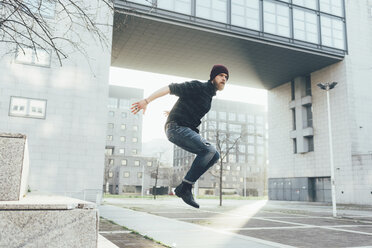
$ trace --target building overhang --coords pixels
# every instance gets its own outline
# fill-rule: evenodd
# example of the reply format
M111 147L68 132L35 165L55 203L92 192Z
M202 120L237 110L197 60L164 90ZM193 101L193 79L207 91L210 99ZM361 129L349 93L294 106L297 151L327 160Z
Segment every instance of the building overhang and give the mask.
M316 47L307 46L299 44L288 44L286 40L273 39L268 35L257 37L221 27L220 28L193 22L182 21L160 15L145 13L131 9L116 7L114 18L114 26L111 66L172 75L196 79L208 80L211 67L215 64L224 64L229 68L230 74L229 82L234 84L257 88L271 89L288 82L296 77L305 75L340 61L344 58L344 52L328 50L320 50Z

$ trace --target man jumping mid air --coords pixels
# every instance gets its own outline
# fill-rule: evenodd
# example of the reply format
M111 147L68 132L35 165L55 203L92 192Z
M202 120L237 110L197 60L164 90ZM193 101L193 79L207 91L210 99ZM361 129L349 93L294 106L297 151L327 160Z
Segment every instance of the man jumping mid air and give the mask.
M217 91L222 91L229 77L228 69L222 65L214 65L210 73L210 78L207 82L193 81L177 84L173 83L156 91L148 97L138 102L132 104L132 113L136 114L141 110L145 113L148 104L158 98L168 94L172 94L179 97L169 114L165 126L165 130L168 140L176 145L189 152L196 154L196 157L181 184L176 187L175 192L177 196L181 198L186 203L196 208L200 207L195 201L191 192L192 186L204 173L218 161L220 155L214 146L209 143L200 135L197 127L201 124L201 120L206 113L208 113L211 107L211 102Z

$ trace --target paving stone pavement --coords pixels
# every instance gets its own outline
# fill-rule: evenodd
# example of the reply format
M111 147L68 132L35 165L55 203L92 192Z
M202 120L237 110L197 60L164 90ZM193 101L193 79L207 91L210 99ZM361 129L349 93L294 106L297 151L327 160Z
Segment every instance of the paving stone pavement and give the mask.
M164 248L169 247L164 245L156 243L155 241L146 238L127 229L123 228L123 227L105 219L101 218L99 225L99 234L101 235L114 244L118 248Z
M123 225L135 222L135 227L147 231L147 235L161 238L163 243L175 247L199 247L189 245L194 237L202 240L200 247L231 247L235 248L244 247L249 243L251 247L302 247L306 248L315 247L372 247L372 206L338 206L338 218L332 218L332 208L329 204L296 202L284 202L260 200L225 200L222 207L218 207L218 200L197 200L201 205L201 209L195 209L187 206L176 198L170 198L153 200L147 199L122 199L106 198L104 204L100 208L103 213L105 208L114 207L131 211L120 217ZM161 221L165 223L162 229L149 231L147 219L153 222L153 216L161 217ZM171 235L174 240L183 235L189 239L178 239L178 242L172 242ZM206 232L209 236L199 236L194 232ZM231 246L232 239L236 242L236 246ZM182 223L189 224L186 230ZM170 231L167 225L175 227ZM163 239L162 232L168 237ZM109 218L116 218L113 214Z

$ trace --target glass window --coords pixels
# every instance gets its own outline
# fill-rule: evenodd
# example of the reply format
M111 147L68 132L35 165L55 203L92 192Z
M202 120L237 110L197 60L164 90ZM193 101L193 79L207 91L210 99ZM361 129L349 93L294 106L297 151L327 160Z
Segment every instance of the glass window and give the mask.
M252 135L248 135L248 143L254 143L255 141L255 137Z
M231 24L234 25L243 27L251 29L258 30L260 29L259 8L259 0L231 0Z
M245 114L238 114L238 121L241 122L245 122L246 121L245 118Z
M108 123L108 129L113 129L114 128L114 124L112 123Z
M127 166L127 161L128 160L125 159L121 160L121 165L125 166L126 164Z
M132 142L135 143L139 142L138 141L138 138L134 137L133 139L132 137Z
M124 178L126 178L130 177L130 172L124 172L124 176L123 174Z
M259 134L263 135L264 134L264 130L263 126L257 126L256 129L257 134Z
M255 160L255 156L253 155L248 155L248 162L254 162Z
M26 48L18 48L16 54L16 62L26 64L42 66L50 67L51 59L51 54L50 50L46 51L42 49L35 49L28 47L24 47Z
M227 21L227 0L196 0L196 16L202 18L215 21L217 22L221 22L226 23Z
M212 110L208 113L208 117L212 119L216 119L216 111Z
M25 98L19 97L10 97L10 102L9 115L12 116L27 117L44 119L46 116L46 100L32 99Z
M119 150L119 154L124 154L125 151L124 148L120 148Z
M132 128L133 131L138 131L138 126L136 125L135 124Z
M120 139L121 142L125 142L126 139L125 136L121 136Z
M109 98L108 103L108 108L117 108L118 104L118 99L114 98Z
M121 124L121 129L124 130L126 129L126 124Z
M114 117L115 113L114 111L109 111L109 115L110 117Z
M236 114L234 113L229 113L228 118L230 121L235 121L236 119Z
M345 48L344 39L344 27L343 22L339 19L322 15L321 18L321 27L322 41L322 45L343 49Z
M151 6L152 5L152 1L150 0L130 0L128 1L132 2L144 5Z
M122 112L121 115L122 118L126 118L127 117L127 113L126 112Z
M112 147L106 147L105 150L105 155L112 155L114 151L114 148Z
M215 132L208 132L208 139L215 139L216 137L216 136Z
M339 16L343 16L342 12L343 12L342 4L342 0L320 0L320 11L328 13Z
M263 137L261 136L257 136L257 144L263 144L264 142L263 141Z
M292 126L293 130L296 130L296 112L294 107L292 110Z
M238 147L238 151L242 153L245 153L246 151L246 146L241 144L239 144Z
M306 107L305 105L306 111L306 118L307 116L306 121L304 126L305 128L308 127L312 127L313 125L313 120L312 105L307 105Z
M229 124L229 131L234 132L241 132L242 128L241 129L241 125L233 124Z
M217 125L216 121L208 121L208 129L215 129L213 130L217 129Z
M151 167L152 165L152 161L148 161L147 164L147 166Z
M262 155L264 153L264 149L263 146L257 146L257 154Z
M248 145L248 153L253 154L254 154L254 150L255 150L253 145Z
M254 125L248 125L248 133L251 134L255 132L255 128Z
M224 122L220 122L219 125L219 129L224 131L227 130L227 124Z
M109 159L108 162L109 165L113 165L114 163L114 159Z
M263 116L256 116L256 123L259 124L263 124Z
M317 5L316 0L292 0L293 4L294 4L302 6L316 10L317 9Z
M191 15L191 0L157 0L157 4L158 8L160 8L176 12L184 14Z
M10 110L10 115L19 116L25 116L27 115L28 99L25 98L11 97Z
M236 155L234 154L229 154L229 162L231 163L235 163L236 161Z
M248 123L254 123L255 120L253 115L248 115Z
M135 155L137 154L137 149L132 149L132 154Z
M142 178L142 172L138 172L137 175L138 178Z
M111 135L107 135L107 141L112 141L113 140L113 136Z
M294 38L296 39L305 41L313 43L318 43L318 19L316 13L303 10L302 9L294 8L293 11L293 20Z
M239 155L239 162L241 163L245 163L246 162L245 155Z
M306 96L310 96L312 95L311 88L311 76L309 75L305 77L306 81L305 82Z
M263 164L264 160L262 156L258 156L257 159L257 164ZM257 168L257 172L261 171L260 170L260 168Z
M308 148L308 152L314 151L314 144L313 137L306 137Z
M140 161L139 160L135 160L134 163L135 166L139 166L140 165Z
M226 112L219 112L219 119L222 120L226 120Z
M130 107L130 101L126 99L120 99L119 102L119 108L122 109L129 109Z
M288 37L290 36L289 21L289 9L287 5L285 5L268 1L264 1L264 32L270 33L282 36Z

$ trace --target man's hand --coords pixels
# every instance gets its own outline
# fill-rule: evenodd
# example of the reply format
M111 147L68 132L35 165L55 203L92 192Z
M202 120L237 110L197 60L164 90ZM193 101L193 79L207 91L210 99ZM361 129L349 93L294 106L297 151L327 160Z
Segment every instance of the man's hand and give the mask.
M137 114L141 109L143 109L143 113L144 115L148 104L148 101L146 99L142 99L144 100L141 100L132 104L131 111L133 114Z

